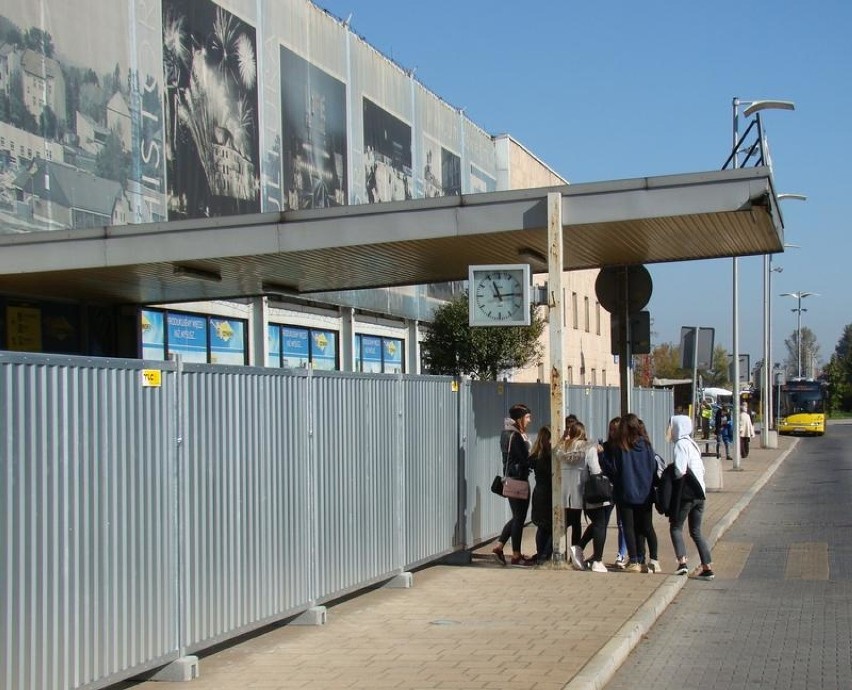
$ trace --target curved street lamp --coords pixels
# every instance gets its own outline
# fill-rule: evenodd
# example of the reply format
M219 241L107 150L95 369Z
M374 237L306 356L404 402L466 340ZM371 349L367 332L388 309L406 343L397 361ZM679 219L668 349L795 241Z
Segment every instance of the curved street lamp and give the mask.
M798 378L802 378L802 353L801 330L801 313L808 310L802 308L802 300L810 296L819 296L819 293L802 291L799 292L781 293L780 296L788 296L797 299L797 307L791 310L797 312L797 340Z
M739 167L739 153L737 149L739 144L738 129L739 112L740 106L744 106L743 115L749 117L765 109L795 110L795 102L783 100L754 100L744 101L734 96L732 103L733 142L732 163L734 169ZM739 358L738 294L738 258L733 256L732 265L732 290L733 294L732 315L733 379L732 385L734 401L737 411L740 405ZM741 457L738 444L734 443L733 470L741 470ZM739 414L733 414L733 435L736 440L739 435ZM762 431L763 436L762 441L766 443L766 436ZM761 427L766 427L765 419Z

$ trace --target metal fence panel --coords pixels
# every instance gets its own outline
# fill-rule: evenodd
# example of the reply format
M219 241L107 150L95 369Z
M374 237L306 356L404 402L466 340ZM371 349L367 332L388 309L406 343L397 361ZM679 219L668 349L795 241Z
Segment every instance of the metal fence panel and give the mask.
M186 558L181 564L181 581L185 595L183 639L188 650L197 649L305 608L313 593L305 555L311 553L312 476L308 448L308 387L306 377L273 370L187 364L182 373L185 395L182 405L185 423L181 453L181 552Z
M317 541L312 556L317 562L317 599L327 600L396 572L401 562L399 554L396 489L399 483L400 389L396 377L335 372L313 374L315 424L311 430L313 443L312 458L316 465L316 510L312 518L317 521Z
M174 512L174 378L167 363L159 365L164 374L160 388L142 388L139 362L25 355L0 353L0 394L4 400L0 426L3 443L0 470L3 510L0 514L0 647L4 660L0 668L0 685L18 690L61 690L117 680L171 660L177 647Z
M398 521L397 529L404 542L402 567L409 568L449 552L462 545L459 521L459 478L464 475L460 473L459 422L459 395L452 379L448 377L403 376L400 381L403 391L403 404L400 416L400 471L397 490L404 502L399 509L403 519Z

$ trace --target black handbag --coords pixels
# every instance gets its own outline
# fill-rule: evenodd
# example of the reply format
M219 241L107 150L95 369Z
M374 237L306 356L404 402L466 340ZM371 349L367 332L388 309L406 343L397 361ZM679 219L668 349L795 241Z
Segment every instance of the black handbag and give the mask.
M502 497L503 493L503 479L501 475L496 475L493 480L490 488L492 493Z
M599 473L590 475L584 484L583 493L584 503L589 504L601 504L611 501L613 497L613 486L611 481L605 474Z

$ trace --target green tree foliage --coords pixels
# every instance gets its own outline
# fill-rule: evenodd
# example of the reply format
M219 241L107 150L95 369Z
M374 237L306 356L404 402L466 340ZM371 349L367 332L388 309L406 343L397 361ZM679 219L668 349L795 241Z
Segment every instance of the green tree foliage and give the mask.
M23 79L20 71L15 71L10 78L9 99L9 121L13 126L38 135L38 124L32 113L27 109L24 98L23 85Z
M650 354L652 375L656 378L676 379L691 378L692 372L680 367L681 354L680 353L680 347L670 343L664 343L655 346Z
M727 388L731 385L730 368L731 356L724 347L717 344L714 348L712 362L712 368L705 373L705 384L717 387Z
M847 324L828 363L823 369L823 378L829 383L829 400L830 410L852 411L852 324Z
M0 14L0 42L4 43L8 43L15 46L19 46L23 45L23 34L18 26L13 22Z
M422 343L424 364L431 373L449 375L467 375L480 380L497 380L499 375L509 370L540 362L542 353L540 338L544 329L544 320L533 310L531 326L525 327L469 327L468 296L466 291L435 310L433 321L425 326L425 337Z
M58 121L56 115L49 105L46 105L42 110L39 120L39 132L44 138L54 140L58 138Z
M801 377L810 377L814 375L814 369L820 357L820 348L815 335L807 326L801 328ZM784 342L787 349L787 357L784 364L788 378L799 376L799 364L798 331L794 331Z

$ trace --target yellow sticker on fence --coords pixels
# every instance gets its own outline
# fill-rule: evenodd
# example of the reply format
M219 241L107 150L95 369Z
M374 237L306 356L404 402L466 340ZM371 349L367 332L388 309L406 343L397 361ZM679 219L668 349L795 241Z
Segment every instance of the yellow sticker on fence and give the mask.
M454 380L451 383L451 391L455 393L459 392L459 385L458 381Z
M142 387L161 387L161 370L150 369L142 370Z

